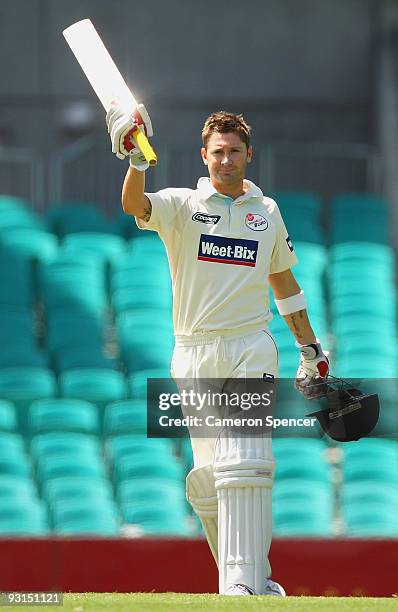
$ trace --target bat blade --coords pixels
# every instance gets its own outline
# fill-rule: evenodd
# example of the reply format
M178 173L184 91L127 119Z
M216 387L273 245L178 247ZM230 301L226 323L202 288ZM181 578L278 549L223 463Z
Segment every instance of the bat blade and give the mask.
M113 100L118 99L123 111L127 114L131 114L137 106L137 102L118 69L101 39L90 19L85 19L71 25L62 32L69 46L107 113ZM143 132L136 130L133 137L150 165L156 165L157 157L147 138Z
M118 98L124 111L131 113L137 105L137 102L127 85L92 23L90 19L85 19L71 25L63 31L63 35L102 104L106 111L109 110L112 100Z

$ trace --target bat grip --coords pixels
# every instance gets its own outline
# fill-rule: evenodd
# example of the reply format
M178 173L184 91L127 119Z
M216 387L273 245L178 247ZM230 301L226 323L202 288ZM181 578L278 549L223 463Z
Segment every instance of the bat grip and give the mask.
M143 154L146 160L150 166L155 166L157 163L157 156L149 141L144 132L140 129L135 129L132 135L132 138Z

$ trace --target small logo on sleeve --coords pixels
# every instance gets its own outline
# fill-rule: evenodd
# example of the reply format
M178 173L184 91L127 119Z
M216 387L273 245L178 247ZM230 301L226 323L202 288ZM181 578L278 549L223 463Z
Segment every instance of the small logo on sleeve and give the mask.
M193 221L199 222L210 225L216 225L222 217L219 215L210 215L205 213L197 212L191 217Z
M245 225L250 229L254 231L265 231L268 227L268 222L266 218L259 214L247 213L245 220Z
M229 238L221 236L212 236L202 234L200 238L198 254L197 260L212 262L255 267L258 248L258 242L253 240L249 240Z
M294 248L291 240L289 236L286 239L286 240L288 247L292 253L294 250Z

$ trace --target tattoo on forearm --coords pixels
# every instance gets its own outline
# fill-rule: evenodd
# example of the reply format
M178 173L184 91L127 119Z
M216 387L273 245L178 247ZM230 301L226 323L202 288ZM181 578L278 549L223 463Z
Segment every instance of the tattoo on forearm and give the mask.
M149 201L148 204L143 213L139 218L144 221L147 222L150 220L152 209L152 205Z
M303 337L301 331L301 325L304 319L304 310L301 310L286 317L289 326L292 330L296 336L297 340L301 340Z

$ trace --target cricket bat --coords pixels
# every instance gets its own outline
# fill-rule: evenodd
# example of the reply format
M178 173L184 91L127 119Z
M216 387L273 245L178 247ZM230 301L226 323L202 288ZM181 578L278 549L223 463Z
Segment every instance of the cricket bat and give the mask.
M106 48L90 19L84 19L73 24L64 30L63 35L107 113L113 100L118 98L123 109L126 113L131 114L138 105L136 100L126 83ZM148 163L153 167L157 162L157 156L143 131L136 128L131 136L142 152Z

